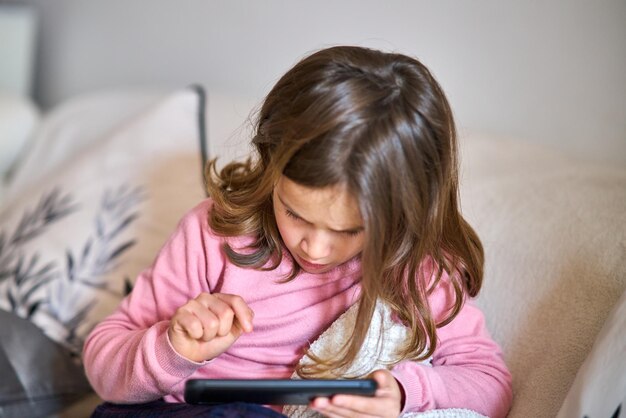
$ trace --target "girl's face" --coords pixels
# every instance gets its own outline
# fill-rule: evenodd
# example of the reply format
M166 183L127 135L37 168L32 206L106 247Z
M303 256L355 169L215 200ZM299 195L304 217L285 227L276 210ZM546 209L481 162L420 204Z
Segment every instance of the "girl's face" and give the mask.
M311 273L324 273L340 265L354 257L362 251L364 243L363 222L356 200L341 185L324 188L310 188L302 186L282 176L274 189L273 196L273 206L278 228L287 248L304 271Z

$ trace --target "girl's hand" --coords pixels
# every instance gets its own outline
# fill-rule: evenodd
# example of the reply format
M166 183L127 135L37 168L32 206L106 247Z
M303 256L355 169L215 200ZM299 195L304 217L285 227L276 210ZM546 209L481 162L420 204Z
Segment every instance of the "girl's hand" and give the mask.
M240 296L235 295L215 293L215 294L203 293L178 308L171 320L167 331L170 342L177 353L195 362L201 362L215 358L229 348L239 337L244 332L251 332L253 328L252 323L254 313Z
M378 384L378 388L374 397L368 397L352 395L336 395L331 398L315 398L309 406L318 412L328 417L334 418L345 417L398 417L402 408L403 394L402 390L399 384L393 376L388 370L377 370L368 376L374 378Z

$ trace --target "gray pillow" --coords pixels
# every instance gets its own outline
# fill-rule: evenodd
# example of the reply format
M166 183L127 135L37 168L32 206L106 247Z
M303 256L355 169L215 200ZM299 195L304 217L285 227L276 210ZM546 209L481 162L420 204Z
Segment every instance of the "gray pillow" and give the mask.
M32 417L47 416L77 400L92 391L79 361L71 352L50 339L34 324L11 313L0 310L0 417Z

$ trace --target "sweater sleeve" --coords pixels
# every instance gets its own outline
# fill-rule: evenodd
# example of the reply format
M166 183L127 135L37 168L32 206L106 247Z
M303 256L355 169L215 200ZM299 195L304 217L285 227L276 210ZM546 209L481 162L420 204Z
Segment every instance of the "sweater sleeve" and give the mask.
M91 385L101 398L108 401L120 403L144 402L160 398L171 392L174 386L178 385L206 363L197 363L180 356L172 347L167 336L169 320L178 308L200 293L210 291L211 271L219 270L222 260L218 240L208 235L206 223L208 205L204 203L193 210L184 217L173 234L160 251L151 267L139 275L131 293L123 300L116 312L97 325L87 338L83 351L83 356L86 373ZM211 266L207 261L207 254L216 255L211 260Z
M506 366L500 348L490 336L487 330L483 314L472 300L467 300L460 312L451 322L437 330L438 344L432 358L431 366L411 361L404 361L396 365L391 371L404 389L405 399L404 411L423 411L432 409L459 408L470 409L492 418L505 417L512 403L511 375ZM452 287L448 280L442 280L428 300L437 318L444 312L452 299Z

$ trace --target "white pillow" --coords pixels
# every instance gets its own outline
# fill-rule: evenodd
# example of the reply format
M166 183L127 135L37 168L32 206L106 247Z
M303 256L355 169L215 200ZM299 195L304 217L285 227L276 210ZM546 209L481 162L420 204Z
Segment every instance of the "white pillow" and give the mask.
M172 94L120 126L111 134L94 141L71 160L65 162L29 186L13 193L0 212L0 308L13 312L32 321L50 337L78 352L86 335L97 322L113 311L140 271L150 265L155 255L184 212L205 197L203 174L204 125L205 121L204 96L197 90L187 89Z
M593 418L620 416L617 412L620 407L624 413L626 406L626 292L624 292L619 302L607 320L599 334L590 353L579 370L574 381L556 418L584 417Z
M7 196L20 193L24 189L59 170L62 165L70 161L134 116L138 115L156 102L165 98L172 91L121 89L92 92L73 97L50 110L40 122L11 173L6 192Z

